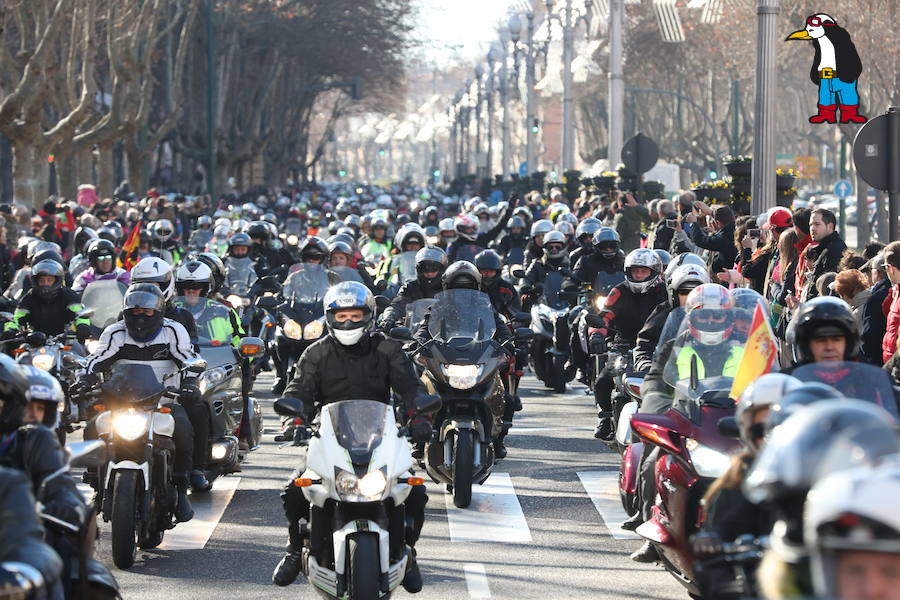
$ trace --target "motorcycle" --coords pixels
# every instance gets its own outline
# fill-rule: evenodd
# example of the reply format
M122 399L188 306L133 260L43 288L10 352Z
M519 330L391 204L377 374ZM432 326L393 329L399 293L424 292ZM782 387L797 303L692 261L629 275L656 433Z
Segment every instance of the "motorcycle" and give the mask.
M568 316L570 308L566 293L562 291L564 275L561 271L552 271L547 273L539 301L531 307L531 327L534 333L530 355L535 374L546 386L553 389L557 393L564 393L568 379L565 368L569 353L569 331Z
M175 421L170 409L160 405L164 398L177 399L177 388L164 385L167 380L184 372L200 374L207 369L206 361L198 357L187 362L182 370L159 381L152 367L146 364L118 362L114 365L109 377L100 387L100 397L103 403L95 407L99 413L95 422L99 438L106 443L108 460L97 473L97 491L103 520L111 523L111 542L114 565L124 570L134 565L136 547L155 548L162 542L165 531L175 526L174 513L177 501L173 467L175 449L173 439Z
M409 445L397 423L390 405L370 400L346 400L324 405L314 425L308 445L306 469L294 482L310 502L309 534L301 554L302 571L320 594L328 599L369 600L388 598L404 579L411 551L406 544L408 526L404 503L414 485L424 485L424 479L411 474L414 463ZM304 414L304 404L295 398L281 398L275 404L275 411L288 419ZM440 407L440 399L432 395L417 398L416 413L423 414L434 412Z
M859 399L876 404L889 413L896 421L900 422L895 391L890 376L882 369L870 364L844 361L830 361L803 365L793 370L791 375L804 382L819 382L829 385L849 398Z
M243 320L244 311L252 304L251 290L257 279L253 261L248 257L240 258L228 257L225 262L226 274L224 288L227 292L227 300Z
M487 295L477 290L454 289L438 293L430 311L428 330L431 339L413 351L425 368L424 379L426 390L441 397L443 406L432 418L437 433L426 445L424 453L426 471L434 481L446 484L453 497L454 505L463 509L471 504L472 485L483 483L490 475L494 462L493 439L502 432L505 392L498 372L506 359L503 347L492 339L495 329L493 308ZM410 338L409 331L395 327L390 336L399 339ZM510 341L528 339L532 331L522 327Z
M417 252L413 251L407 251L391 257L389 264L389 272L383 274L383 278L387 280L387 288L381 293L385 296L390 299L396 296L403 284L417 278L416 265L415 259Z
M252 385L248 385L251 359L264 354L264 344L259 338L247 337L241 339L238 349L233 347L229 328L221 331L221 324L230 322L229 309L221 303L202 297L175 297L176 306L187 309L193 315L199 334L198 338L199 354L207 362L207 368L198 379L198 385L201 395L201 402L207 405L210 421L209 453L205 476L211 484L220 476L240 471L239 465L245 457L245 453L240 452L238 443L242 435L248 439L248 447L255 448L262 435L263 428L261 408L256 398L250 395Z

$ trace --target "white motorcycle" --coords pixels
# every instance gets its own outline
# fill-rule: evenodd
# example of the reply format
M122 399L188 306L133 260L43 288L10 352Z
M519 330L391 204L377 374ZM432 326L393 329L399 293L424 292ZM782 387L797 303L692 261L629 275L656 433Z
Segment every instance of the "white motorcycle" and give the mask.
M309 525L310 534L304 544L301 562L303 572L319 593L330 599L373 600L387 598L405 577L409 558L409 550L405 540L406 518L403 504L409 495L413 485L424 485L424 479L410 474L414 463L404 429L399 428L391 405L371 400L345 400L323 406L309 440L306 469L293 483L302 489L311 506ZM281 398L274 404L277 414L293 417L305 415L302 402L294 398ZM417 400L417 412L421 414L435 412L440 406L440 397L424 396Z

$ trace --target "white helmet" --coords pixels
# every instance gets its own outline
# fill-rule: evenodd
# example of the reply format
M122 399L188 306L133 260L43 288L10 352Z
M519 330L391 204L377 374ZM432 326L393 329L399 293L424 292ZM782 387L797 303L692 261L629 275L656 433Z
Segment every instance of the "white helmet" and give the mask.
M131 283L156 283L161 290L166 301L170 301L174 295L174 279L172 275L172 267L164 260L157 257L146 257L138 262L131 270Z
M553 230L553 224L551 221L544 219L539 219L533 223L530 229L530 237L534 238L538 235L543 235L548 233Z
M760 423L760 432L751 431L753 415L759 410L768 408L773 404L779 403L786 394L801 386L803 382L792 376L779 373L768 373L753 381L743 392L737 402L735 416L740 434L740 438L747 448L755 453L756 449L754 441L765 428L765 422Z
M167 219L159 219L153 223L151 231L152 235L162 242L168 241L174 234L175 230L172 222Z
M178 289L179 295L183 295L183 288L200 286L203 290L202 295L206 295L210 290L212 279L212 271L208 265L198 260L189 260L181 265L176 272L175 281L176 288Z
M701 267L706 268L706 262L701 257L696 254L688 252L677 255L673 257L667 266L665 276L667 281L671 278L671 274L679 267L688 264L694 264Z
M686 264L677 268L666 277L668 287L673 301L676 301L676 295L678 290L688 288L694 288L710 282L709 275L707 269L694 264Z
M827 598L841 598L837 584L837 559L841 551L877 552L895 555L900 554L900 514L897 510L896 500L900 495L900 462L891 461L874 468L865 467L838 472L817 482L807 496L804 520L804 541L810 552L810 563L816 597Z
M632 251L626 257L624 264L624 268L626 276L626 284L632 292L639 294L645 293L659 282L659 278L662 271L662 263L658 254L652 250L644 248L640 248ZM630 270L634 267L644 267L649 268L652 272L650 276L642 281L636 281L632 278Z

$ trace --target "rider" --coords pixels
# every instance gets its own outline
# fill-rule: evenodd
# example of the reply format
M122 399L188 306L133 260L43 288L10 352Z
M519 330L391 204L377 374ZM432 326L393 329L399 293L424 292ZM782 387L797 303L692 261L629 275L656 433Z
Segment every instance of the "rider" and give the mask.
M472 257L482 249L487 248L488 244L497 238L512 214L517 202L512 202L495 225L484 231L479 231L479 220L469 215L459 215L455 221L455 226L458 237L447 249L448 259L452 262L465 257L460 254L467 254L463 249L467 246L474 246L475 250L468 255Z
M132 283L126 292L123 304L123 319L105 328L100 337L96 351L87 357L84 375L79 382L79 388L89 389L96 385L99 372L109 371L116 362L150 364L158 378L177 372L186 361L196 356L187 331L179 322L165 317L166 302L161 290L151 283ZM175 447L174 465L175 481L178 494L175 516L178 521L189 521L193 516L193 510L187 495L188 484L200 490L210 486L202 471L193 471L192 451L194 446L194 429L184 405L199 402L200 396L195 377L182 378L178 401L167 404L175 421L174 439ZM96 429L89 424L85 431L85 439L96 438Z
M445 250L457 239L458 235L455 228L454 218L447 217L441 220L438 226L440 238L441 238L438 245Z
M656 306L667 301L665 287L662 283L662 266L659 256L651 249L636 249L629 253L624 262L625 281L615 286L609 294L601 311L601 316L606 325L604 333L608 342L608 347L631 350L636 345L638 333ZM612 413L611 396L614 384L611 376L602 376L595 383L598 402L598 417L599 421L594 433L595 438L606 440L612 436L615 426Z
M87 256L91 267L83 271L76 277L72 285L72 290L80 294L91 283L95 281L115 279L126 286L130 283L130 273L119 267L115 266L114 260L115 254L115 247L112 242L104 239L98 239L93 241L88 245Z
M31 269L33 287L25 293L19 302L12 319L5 324L3 336L8 339L20 335L20 331L27 326L32 330L41 332L49 336L62 334L73 322L78 339L82 343L90 337L90 320L76 316L83 308L77 293L64 286L65 271L62 265L54 260L44 260L35 264Z
M543 238L543 244L542 248L543 256L540 260L535 260L531 262L520 285L520 294L531 296L537 296L542 288L549 272L568 271L569 263L566 248L565 236L560 231L550 230Z
M131 283L153 283L161 290L166 304L165 309L165 317L179 322L186 330L193 343L197 338L197 330L195 321L190 312L174 305L174 279L171 265L162 259L155 257L147 257L138 262L131 271Z
M189 260L181 265L176 273L175 284L177 295L183 298L180 308L187 309L194 317L195 324L207 303L199 300L208 298L212 287L213 275L212 271L207 264L199 260ZM246 336L239 317L233 309L228 309L228 319L218 317L206 320L203 331L198 331L199 335L208 339L220 342L227 342L235 347L239 346L241 338Z
M524 267L528 268L532 262L539 260L544 256L543 249L545 235L553 230L553 223L545 219L536 220L531 226L530 231L530 238L526 246Z
M359 282L343 282L329 290L324 299L328 335L313 343L302 355L296 366L296 375L286 389L284 396L299 398L306 405L307 423L311 422L322 405L349 399L369 399L391 404L393 391L404 401L406 409L410 414L421 387L412 363L399 343L373 330L376 306L372 293ZM293 481L306 470L306 459L303 455L300 464L291 476L281 495L288 523L289 541L286 553L273 572L273 582L280 586L290 585L300 573L304 538L310 534L301 519L308 521L309 502ZM424 510L427 499L424 486L414 486L405 504L407 513L412 518L412 527L407 529L407 543L413 548L424 523ZM421 590L422 580L413 550L408 569L403 580L403 587L412 594ZM410 429L414 439L428 440L431 435L431 425L424 417L411 421Z
M199 216L196 222L197 228L190 234L188 245L193 248L198 249L203 249L212 237L213 231L212 232L213 222L212 217L204 214Z
M407 306L416 300L432 298L442 290L441 283L441 278L448 264L447 255L441 248L429 246L418 251L416 255L416 268L417 278L404 283L398 293L380 319L379 326L380 331L388 332L405 318Z
M573 261L575 277L578 281L585 283L593 283L599 273L618 273L623 271L625 255L620 248L620 239L618 233L610 227L601 227L594 232L591 241L593 251L586 251L576 256L576 252L572 253L570 260L575 257Z
M577 267L579 259L584 256L589 255L595 252L593 241L594 234L602 228L602 223L597 219L593 217L589 217L577 224L575 231L575 240L578 246L570 253L570 263Z
M783 369L783 373L790 373L797 367L809 363L827 361L852 361L857 359L859 351L859 327L856 317L845 302L835 297L823 296L802 303L794 313L787 331L787 341L792 346L796 361L794 366Z
M516 251L520 257L519 260L524 260L524 252L527 245L528 241L525 235L525 221L519 216L512 216L507 223L507 233L498 243L496 247L497 252L508 262L511 252Z
M256 260L256 270L259 278L277 271L279 267L285 267L292 262L286 250L273 248L271 244L272 238L269 227L266 222L258 221L250 224L246 232L252 241L250 256Z

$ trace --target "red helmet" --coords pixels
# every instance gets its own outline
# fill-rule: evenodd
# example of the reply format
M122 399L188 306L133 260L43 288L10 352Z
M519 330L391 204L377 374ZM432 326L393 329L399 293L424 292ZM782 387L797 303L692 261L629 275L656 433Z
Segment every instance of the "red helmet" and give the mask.
M460 236L473 242L477 238L479 221L470 215L458 215L455 220L455 228L459 236Z
M727 289L717 284L709 283L698 286L688 295L685 305L689 331L698 342L705 345L717 345L728 339L732 333L734 324L732 310L734 306L734 301Z

